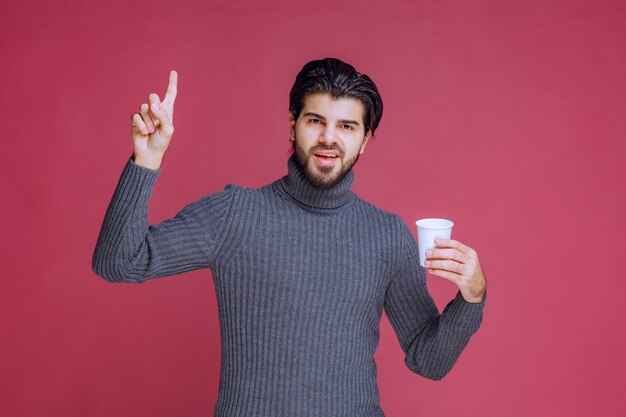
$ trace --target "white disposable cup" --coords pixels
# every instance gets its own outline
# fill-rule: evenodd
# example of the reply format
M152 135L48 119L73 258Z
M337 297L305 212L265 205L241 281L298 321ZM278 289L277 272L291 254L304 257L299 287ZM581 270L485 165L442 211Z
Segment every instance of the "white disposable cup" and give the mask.
M426 250L436 247L435 238L439 237L442 238L450 239L452 228L454 224L452 221L444 219L434 218L424 218L416 221L418 237L418 243L420 262L420 266L425 267Z

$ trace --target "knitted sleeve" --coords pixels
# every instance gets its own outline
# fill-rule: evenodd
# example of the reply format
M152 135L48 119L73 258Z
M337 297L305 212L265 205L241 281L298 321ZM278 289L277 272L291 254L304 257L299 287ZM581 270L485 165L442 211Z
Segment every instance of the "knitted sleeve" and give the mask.
M227 224L227 219L236 188L233 184L229 184L223 191L205 196L187 205L172 218L165 220L157 225L148 225L148 203L160 170L154 170L136 165L131 157L126 163L106 212L92 258L92 269L97 275L110 282L141 283L149 279L169 276L198 269L211 267Z
M479 329L482 319L482 313L486 298L486 294L481 303L474 304L466 302L459 291L440 315L427 289L425 269L419 265L419 252L417 244L406 224L401 220L403 254L399 268L394 279L388 288L385 296L384 307L387 316L396 334L405 356L405 364L413 372L433 380L438 380L444 377L452 368L471 337Z

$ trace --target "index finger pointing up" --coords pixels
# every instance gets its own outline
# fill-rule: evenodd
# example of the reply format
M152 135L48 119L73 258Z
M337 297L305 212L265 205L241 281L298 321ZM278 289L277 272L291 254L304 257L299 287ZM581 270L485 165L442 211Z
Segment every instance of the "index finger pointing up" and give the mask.
M169 83L167 89L166 94L164 98L164 102L168 102L173 103L175 100L177 93L177 73L175 70L171 70L169 76Z

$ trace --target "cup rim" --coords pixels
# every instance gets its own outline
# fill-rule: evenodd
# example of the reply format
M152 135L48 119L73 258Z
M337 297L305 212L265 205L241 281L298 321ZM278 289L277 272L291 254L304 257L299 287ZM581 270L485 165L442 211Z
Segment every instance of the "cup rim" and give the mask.
M454 226L454 222L450 220L441 218L422 218L424 219L420 219L415 222L417 227L422 227L435 230L444 229L450 228ZM425 226L422 224L430 221L440 221L447 222L445 226L444 225L440 226Z

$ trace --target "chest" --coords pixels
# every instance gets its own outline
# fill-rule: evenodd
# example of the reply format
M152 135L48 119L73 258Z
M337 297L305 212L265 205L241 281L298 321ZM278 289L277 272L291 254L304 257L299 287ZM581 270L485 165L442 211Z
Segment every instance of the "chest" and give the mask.
M238 231L241 235L237 249L226 259L214 274L221 288L227 288L234 298L245 297L252 293L271 305L275 299L278 306L297 299L300 306L292 306L315 315L317 311L332 309L345 315L362 315L364 310L372 312L372 321L382 304L389 279L391 266L388 260L389 244L378 229L369 226L363 219L353 216L323 216L304 213L300 215L282 215L280 211L263 213L238 225Z

